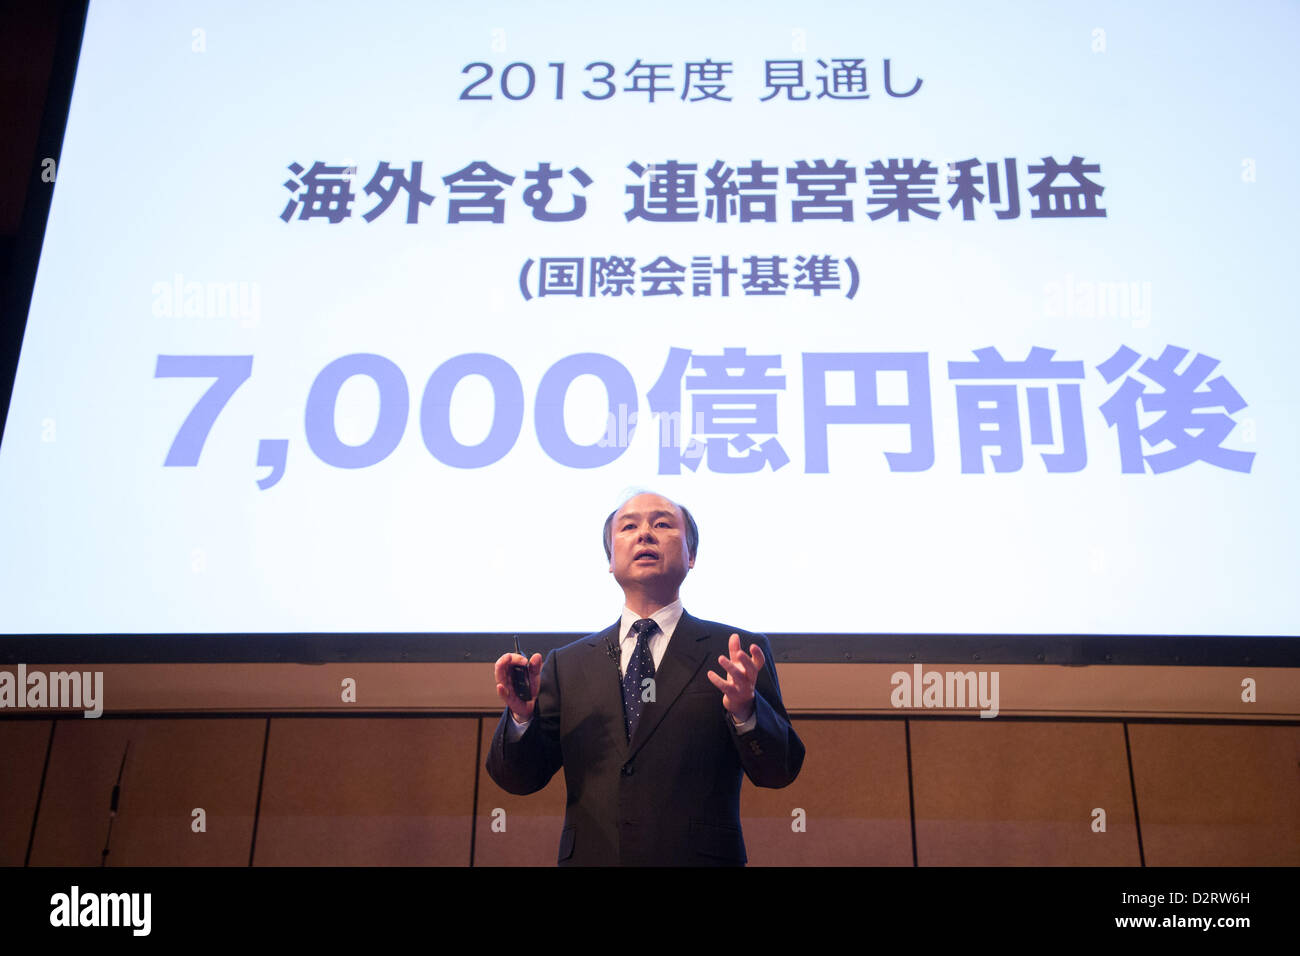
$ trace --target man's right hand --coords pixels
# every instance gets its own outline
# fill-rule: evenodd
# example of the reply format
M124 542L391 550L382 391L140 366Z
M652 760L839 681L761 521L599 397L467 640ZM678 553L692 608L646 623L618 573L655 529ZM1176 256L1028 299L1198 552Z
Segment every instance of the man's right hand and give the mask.
M529 721L533 714L536 699L540 689L540 674L543 661L541 653L535 653L530 660L518 654L508 653L503 655L495 662L495 674L498 695L510 710L518 723ZM527 665L532 699L526 702L522 700L514 693L508 669L513 665Z

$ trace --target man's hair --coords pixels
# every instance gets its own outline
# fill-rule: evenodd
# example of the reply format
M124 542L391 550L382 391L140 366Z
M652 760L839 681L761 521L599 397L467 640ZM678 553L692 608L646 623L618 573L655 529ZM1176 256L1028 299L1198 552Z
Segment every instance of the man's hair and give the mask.
M686 541L689 557L694 560L697 551L699 535L696 523L689 510L684 506L660 494L682 512L686 528ZM613 521L620 509L633 497L643 494L657 494L657 492L651 492L642 490L629 494L605 520L603 532L603 543L607 560L612 560L612 529Z

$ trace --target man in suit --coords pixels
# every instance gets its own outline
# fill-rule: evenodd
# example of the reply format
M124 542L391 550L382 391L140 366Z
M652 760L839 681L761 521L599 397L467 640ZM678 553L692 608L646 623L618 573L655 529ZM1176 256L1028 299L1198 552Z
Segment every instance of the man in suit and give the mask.
M625 604L619 622L541 657L505 654L495 664L496 691L507 706L494 735L486 767L493 780L510 793L527 794L542 789L562 766L566 778L567 804L558 857L560 865L742 865L747 859L738 813L742 774L758 786L780 788L795 780L805 752L783 706L769 644L764 636L692 617L683 610L678 589L695 560L699 533L690 512L662 496L646 493L632 496L605 520L604 541L610 571L624 591ZM533 699L522 701L511 688L510 665L527 665Z

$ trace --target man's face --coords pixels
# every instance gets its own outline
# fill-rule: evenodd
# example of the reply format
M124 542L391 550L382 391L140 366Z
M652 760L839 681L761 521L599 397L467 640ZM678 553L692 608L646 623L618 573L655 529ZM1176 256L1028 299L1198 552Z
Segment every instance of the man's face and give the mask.
M658 495L644 494L632 498L619 509L611 526L611 570L621 587L649 586L659 590L677 590L695 561L688 554L684 516L673 503Z

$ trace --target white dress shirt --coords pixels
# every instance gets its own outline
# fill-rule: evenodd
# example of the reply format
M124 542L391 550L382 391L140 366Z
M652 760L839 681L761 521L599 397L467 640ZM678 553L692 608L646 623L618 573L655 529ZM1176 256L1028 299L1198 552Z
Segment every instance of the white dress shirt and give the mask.
M682 602L679 597L674 602L655 611L649 616L658 624L658 629L648 640L648 647L657 672L678 623L684 611ZM620 674L625 675L636 646L636 635L631 632L632 625L641 618L633 611L625 606L622 611L619 628L620 662ZM521 723L515 719L512 711L511 724L507 726L507 738L512 741L520 738L531 722L531 718ZM755 705L755 713L742 724L731 717L738 734L748 733L757 725L757 711ZM721 694L719 690L719 703L721 703Z

